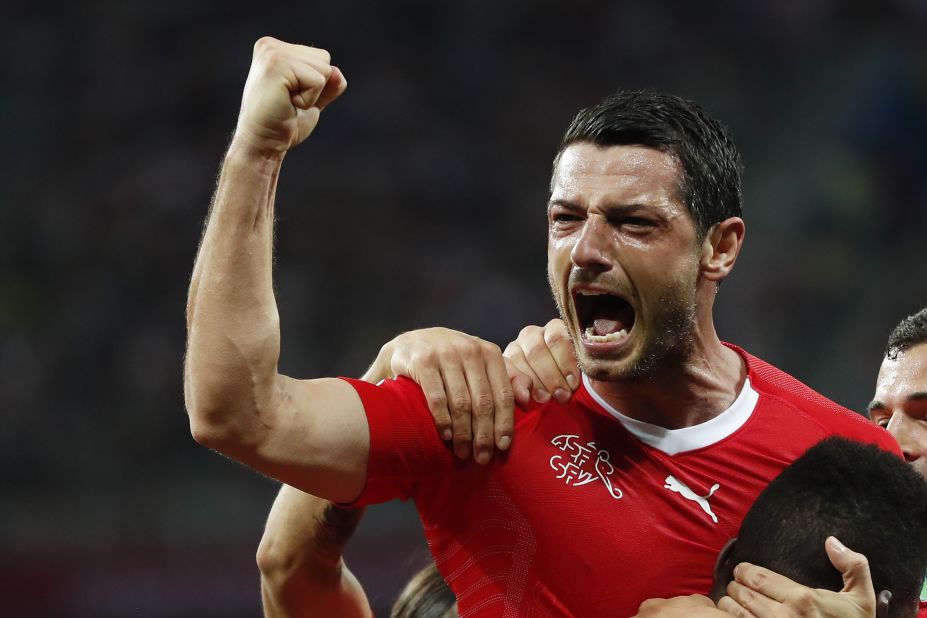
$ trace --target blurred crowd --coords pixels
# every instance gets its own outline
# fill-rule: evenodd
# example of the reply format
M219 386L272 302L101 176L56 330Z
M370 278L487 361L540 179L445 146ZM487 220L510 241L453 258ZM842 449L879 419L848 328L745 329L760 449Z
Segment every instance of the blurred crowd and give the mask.
M800 3L541 1L267 3L197 0L180 3L99 0L57 6L40 2L8 7L0 30L0 153L0 467L5 472L0 510L0 585L16 616L253 616L260 603L254 552L277 484L197 448L189 436L181 385L186 285L223 150L232 131L253 42L263 34L328 48L351 84L345 96L326 113L310 144L289 154L278 196L277 291L285 340L281 370L292 375L360 375L385 341L402 330L436 324L458 328L504 345L524 324L545 322L555 314L545 279L545 204L551 157L574 111L619 88L655 88L694 98L731 128L746 162L746 249L718 304L720 335L769 360L850 409L864 410L888 331L900 318L927 303L927 173L927 5L917 0L879 2L815 0ZM425 553L412 509L388 504L370 511L347 557L377 607L384 608ZM326 354L311 357L300 339Z

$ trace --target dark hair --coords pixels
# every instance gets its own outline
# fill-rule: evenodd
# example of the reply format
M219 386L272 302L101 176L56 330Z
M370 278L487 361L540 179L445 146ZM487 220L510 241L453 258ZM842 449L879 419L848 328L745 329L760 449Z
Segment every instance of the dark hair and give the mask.
M421 570L412 577L400 594L391 611L390 618L454 618L458 616L455 597L434 564L430 564Z
M903 319L891 332L886 347L885 356L890 359L895 360L900 353L915 345L927 342L927 306L919 311Z
M887 590L892 591L891 616L914 615L927 566L927 483L903 460L872 445L865 445L840 438L829 438L810 449L777 477L759 496L744 520L729 562L732 567L743 560L765 567L807 586L838 591L843 587L842 575L831 565L824 549L825 539L832 534L851 549L867 556L876 592Z
M574 117L562 140L554 162L555 169L563 151L573 143L587 142L600 146L639 145L656 149L673 155L681 165L679 196L691 214L700 238L704 237L712 225L730 217L742 215L742 164L738 150L725 127L713 119L696 103L676 96L646 91L619 91L591 107L583 109Z

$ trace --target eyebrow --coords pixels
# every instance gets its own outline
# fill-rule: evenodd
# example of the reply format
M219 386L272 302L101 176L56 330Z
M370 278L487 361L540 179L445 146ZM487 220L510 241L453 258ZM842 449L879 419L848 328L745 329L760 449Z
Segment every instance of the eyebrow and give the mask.
M643 209L650 209L649 205L638 203L606 203L603 208L607 211L609 215L618 216L631 213ZM561 199L555 199L548 202L548 211L554 207L560 207L577 211L584 211L588 209L572 201Z
M914 402L927 401L927 391L920 391L918 392L912 393L905 398L905 402ZM882 402L878 400L874 400L868 405L867 409L869 412L880 409L885 409L886 405Z
M554 207L558 206L572 210L586 210L575 203L561 199L557 199L553 200L548 200L548 211Z

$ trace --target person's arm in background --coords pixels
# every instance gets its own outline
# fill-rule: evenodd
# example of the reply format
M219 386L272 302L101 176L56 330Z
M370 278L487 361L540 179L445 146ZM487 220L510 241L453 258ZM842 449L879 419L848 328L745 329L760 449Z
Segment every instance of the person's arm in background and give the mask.
M322 110L343 92L347 82L326 51L264 38L255 45L251 68L244 90L237 128L227 152L190 283L187 311L187 346L183 387L191 432L198 442L297 488L340 502L354 500L364 487L369 449L369 432L365 413L359 397L349 383L338 379L296 380L277 373L281 339L272 276L275 190L285 153L312 133Z
M336 616L348 618L367 618L373 615L362 587L343 561L343 550L363 515L364 509L346 509L283 484L271 509L257 553L257 561L261 576L262 602L266 618L296 618L314 616Z

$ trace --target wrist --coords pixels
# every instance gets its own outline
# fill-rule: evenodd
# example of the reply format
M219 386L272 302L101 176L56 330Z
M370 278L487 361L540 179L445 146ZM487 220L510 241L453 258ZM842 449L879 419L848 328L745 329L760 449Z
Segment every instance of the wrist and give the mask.
M225 164L241 164L259 170L276 171L281 165L287 151L264 147L236 131L233 136L225 155Z

